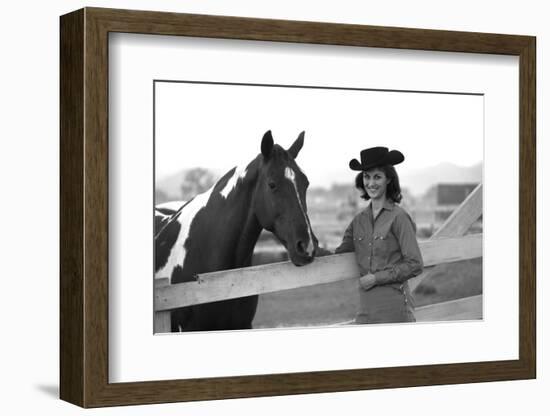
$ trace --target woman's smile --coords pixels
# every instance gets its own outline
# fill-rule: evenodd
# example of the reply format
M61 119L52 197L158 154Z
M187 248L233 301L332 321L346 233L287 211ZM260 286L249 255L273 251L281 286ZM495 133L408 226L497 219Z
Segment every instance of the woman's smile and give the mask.
M380 197L382 193L380 188L367 188L367 191L371 199L378 199L379 195Z

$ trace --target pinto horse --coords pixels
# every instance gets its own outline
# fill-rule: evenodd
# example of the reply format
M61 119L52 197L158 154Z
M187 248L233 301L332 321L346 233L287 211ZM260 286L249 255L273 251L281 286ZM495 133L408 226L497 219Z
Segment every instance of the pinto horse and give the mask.
M274 143L271 131L266 131L261 142L261 153L245 167L236 167L229 171L210 189L187 202L175 211L165 207L157 209L155 245L155 278L169 277L171 283L195 281L196 274L250 266L255 245L262 229L270 230L285 247L292 262L297 266L305 265L313 261L318 242L311 228L306 207L306 191L309 180L294 161L303 145L304 131L300 134L291 147L286 150ZM240 329L251 329L258 302L258 295L196 305L177 309L171 312L171 332Z

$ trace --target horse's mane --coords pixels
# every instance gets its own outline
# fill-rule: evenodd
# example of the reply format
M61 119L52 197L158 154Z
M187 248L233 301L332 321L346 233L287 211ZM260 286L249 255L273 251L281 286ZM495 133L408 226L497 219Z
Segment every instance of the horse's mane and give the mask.
M164 224L159 231L155 233L154 238L155 239L172 223L178 218L182 211L195 197L193 197L182 205L179 209L172 213L168 221Z
M247 182L256 178L259 168L261 155L258 155L247 164L238 165L234 167L227 172L209 189L214 193L219 193L225 188L228 183L234 176L236 174L240 172L246 172L245 176L239 176L236 183L241 182Z

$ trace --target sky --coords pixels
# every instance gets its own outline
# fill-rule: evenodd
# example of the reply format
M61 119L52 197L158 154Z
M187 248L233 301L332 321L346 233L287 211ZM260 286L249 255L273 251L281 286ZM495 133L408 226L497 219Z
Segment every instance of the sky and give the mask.
M328 187L333 183L349 182L355 175L348 167L349 159L358 158L361 150L368 147L381 146L399 150L405 155L405 162L398 166L399 175L446 162L466 167L483 162L483 95L474 95L358 90L268 87L264 86L177 83L156 81L155 86L155 150L156 178L160 180L181 170L199 166L210 169L220 174L239 164L247 163L259 153L262 136L268 130L272 131L275 142L286 148L292 144L301 131L305 131L305 144L297 159L297 163L307 175L312 186Z

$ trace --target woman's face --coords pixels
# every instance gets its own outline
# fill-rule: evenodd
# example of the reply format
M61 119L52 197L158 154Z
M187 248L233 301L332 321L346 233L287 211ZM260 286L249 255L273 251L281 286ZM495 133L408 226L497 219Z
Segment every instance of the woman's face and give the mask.
M385 198L386 194L387 186L390 181L387 177L384 171L378 168L374 168L367 171L363 172L363 183L366 191L369 197L374 200L379 199Z

